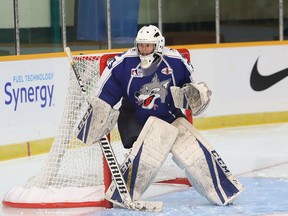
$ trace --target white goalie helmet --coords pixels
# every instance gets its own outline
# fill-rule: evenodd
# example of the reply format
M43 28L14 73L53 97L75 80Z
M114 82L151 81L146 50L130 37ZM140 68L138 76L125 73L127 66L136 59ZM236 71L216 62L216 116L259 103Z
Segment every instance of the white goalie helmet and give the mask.
M151 66L151 64L159 57L157 56L161 56L163 49L165 45L165 39L162 35L160 31L157 27L153 25L148 25L150 26L144 26L138 31L137 36L135 40L135 47L139 55L141 62L141 67L145 69ZM155 48L153 52L151 54L147 55L141 55L137 46L137 44L141 44L139 43L155 44Z

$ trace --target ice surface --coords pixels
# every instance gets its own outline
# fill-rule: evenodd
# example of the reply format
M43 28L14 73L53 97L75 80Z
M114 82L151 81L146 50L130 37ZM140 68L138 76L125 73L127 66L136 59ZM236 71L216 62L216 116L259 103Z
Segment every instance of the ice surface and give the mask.
M148 200L164 201L164 211L159 213L140 212L117 208L110 209L98 208L51 209L17 209L0 206L0 215L50 215L115 216L133 215L142 216L146 215L165 216L184 216L188 215L207 216L211 215L215 216L222 215L233 216L276 215L281 216L288 214L288 123L283 124L279 124L232 128L202 131L202 133L205 137L215 148L229 167L232 172L237 176L246 188L234 205L222 207L209 204L205 198L201 197L191 188L169 186L164 190L157 185L154 185L148 190L143 199ZM1 200L10 188L23 185L29 178L37 173L44 162L46 155L42 155L22 159L0 162L0 194ZM171 188L175 192L169 192Z

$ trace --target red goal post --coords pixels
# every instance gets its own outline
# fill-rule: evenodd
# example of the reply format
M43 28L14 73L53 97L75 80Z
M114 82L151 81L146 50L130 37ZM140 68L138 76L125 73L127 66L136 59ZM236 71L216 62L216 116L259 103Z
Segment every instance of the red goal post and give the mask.
M110 208L113 205L105 199L105 193L111 182L111 175L107 164L103 156L99 145L87 145L78 140L75 131L75 126L86 112L88 108L87 102L81 91L71 68L68 91L65 103L63 115L52 146L47 156L45 163L39 173L28 180L24 186L16 186L7 192L2 202L4 206L20 208L61 208L84 207L93 207L97 206ZM120 53L110 53L102 55L81 55L73 57L76 62L88 94L92 92L93 87L97 81L107 64L107 61ZM172 160L170 156L165 162L158 175L155 181L159 183L190 184L185 175L184 171L179 169ZM125 158L125 152L120 140L119 132L116 127L109 135L113 149L120 164ZM186 49L179 49L179 52L190 61L190 52ZM192 116L190 112L186 111L187 118L192 122Z

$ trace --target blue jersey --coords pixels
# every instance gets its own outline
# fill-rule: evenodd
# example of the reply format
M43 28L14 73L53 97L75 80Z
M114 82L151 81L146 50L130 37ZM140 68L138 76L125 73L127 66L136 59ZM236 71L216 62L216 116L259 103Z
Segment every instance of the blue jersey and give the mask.
M126 52L116 57L108 63L108 65L105 69L96 86L96 90L97 96L106 102L112 107L120 101L123 96L134 108L136 115L139 121L144 124L149 117L150 116L155 116L169 123L173 122L177 117L176 113L180 112L174 105L173 99L170 90L170 86L177 86L181 87L186 83L191 83L192 81L193 66L176 50L164 47L159 66L150 75L144 74L140 64L140 59L134 47Z

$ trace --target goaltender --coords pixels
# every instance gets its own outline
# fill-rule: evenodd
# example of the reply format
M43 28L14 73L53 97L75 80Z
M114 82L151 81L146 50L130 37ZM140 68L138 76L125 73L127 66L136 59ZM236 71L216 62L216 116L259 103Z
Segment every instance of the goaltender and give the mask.
M131 149L130 153L121 168L125 180L133 200L139 200L153 181L169 153L172 153L174 162L185 171L187 177L197 192L207 198L211 203L219 205L227 205L232 203L244 189L242 185L231 173L221 158L209 143L202 136L193 125L189 123L183 114L180 108L190 108L194 116L201 114L207 107L210 100L211 92L205 83L196 81L193 77L194 71L193 66L176 50L164 46L166 41L156 26L150 25L140 29L135 40L135 46L110 61L95 87L93 97L89 100L96 111L92 113L94 120L90 129L95 136L89 138L88 142L99 139L113 128L118 120L118 127L124 148ZM113 182L106 193L106 199L119 203L123 202ZM122 103L119 111L112 108L120 101Z

